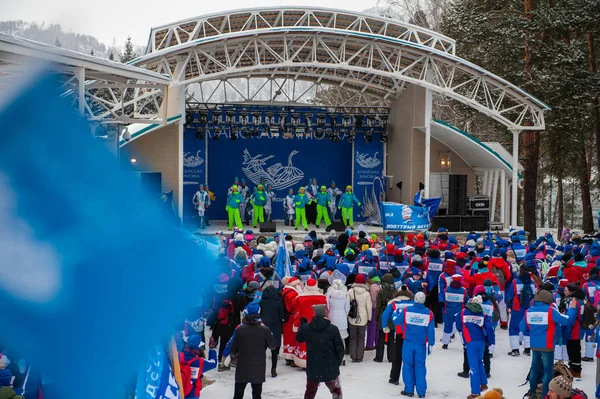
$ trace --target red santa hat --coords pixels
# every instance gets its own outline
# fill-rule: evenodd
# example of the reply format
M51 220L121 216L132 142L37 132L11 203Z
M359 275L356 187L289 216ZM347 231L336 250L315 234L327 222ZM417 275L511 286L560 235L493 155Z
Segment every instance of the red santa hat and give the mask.
M291 279L290 277L288 284L292 286L296 286L301 283L301 279L300 281L297 277L292 277Z
M453 282L454 281L462 281L463 276L460 274L455 274L451 276Z
M455 258L458 259L464 259L466 258L466 254L463 252L459 252L455 254Z
M565 279L561 279L558 284L559 288L563 288L567 286L569 284L569 280Z
M311 278L307 280L305 289L308 291L314 291L318 290L317 281L316 279L312 278Z
M456 266L456 262L455 259L446 259L445 261L447 266L454 267Z

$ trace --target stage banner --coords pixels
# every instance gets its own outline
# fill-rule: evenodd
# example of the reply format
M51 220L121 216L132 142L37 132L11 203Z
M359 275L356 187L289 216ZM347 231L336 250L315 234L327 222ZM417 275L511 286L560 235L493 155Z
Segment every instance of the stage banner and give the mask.
M161 347L157 345L151 350L143 370L140 370L136 388L135 399L181 399L183 395L180 394L179 385L172 371L167 355Z
M380 204L385 193L385 183L383 177L383 164L384 144L380 142L376 137L372 142L368 143L363 140L358 139L354 142L353 153L353 165L354 174L353 183L354 193L361 203L360 213L355 211L355 219L359 221L377 225L381 225ZM344 191L345 187L340 186L340 189Z
M283 202L291 188L296 194L299 186L307 186L311 178L316 178L319 186L324 185L328 188L333 180L341 188L351 183L352 175L351 145L344 136L340 142L324 139L297 137L285 138L281 135L268 137L246 138L239 136L236 140L232 140L222 133L217 140L208 137L208 182L216 197L215 203L207 213L210 220L225 220L227 215L225 210L227 191L237 177L240 181L244 179L249 187L249 196L263 177L266 183L272 185L275 196L272 206L272 219L284 220ZM193 193L190 189L190 194L184 198L184 203L191 202ZM197 150L186 146L185 151L195 155Z
M431 226L431 222L429 216L429 208L427 207L410 206L402 204L389 202L384 202L381 204L382 224L384 230L397 231L419 231L428 230Z
M184 130L183 176L183 219L185 224L189 223L195 218L196 214L192 200L194 195L198 189L200 184L206 184L206 154L205 150L206 146L206 137L200 139L196 137L196 130L188 128Z

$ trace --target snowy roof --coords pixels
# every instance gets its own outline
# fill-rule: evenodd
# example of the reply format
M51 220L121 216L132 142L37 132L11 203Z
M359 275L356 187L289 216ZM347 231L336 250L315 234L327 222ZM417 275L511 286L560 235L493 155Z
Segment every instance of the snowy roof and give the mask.
M153 124L149 125L144 123L136 123L128 125L127 128L131 136L130 140L126 141L121 136L120 141L120 145L121 147L145 135L165 126L171 125L175 123L181 118L181 114L168 118L166 124Z
M43 61L54 64L52 69L61 68L70 69L71 74L73 68L84 68L86 80L100 79L118 82L130 79L139 80L157 84L169 85L170 79L161 74L141 68L112 61L38 42L6 34L0 32L0 78L17 74L23 70L22 65L26 64L36 65Z
M513 168L513 157L500 143L494 142L482 142L475 137L446 122L435 119L431 125L431 137L437 140L449 148L473 169L490 170L504 170L511 176ZM523 170L523 166L519 163L518 170Z

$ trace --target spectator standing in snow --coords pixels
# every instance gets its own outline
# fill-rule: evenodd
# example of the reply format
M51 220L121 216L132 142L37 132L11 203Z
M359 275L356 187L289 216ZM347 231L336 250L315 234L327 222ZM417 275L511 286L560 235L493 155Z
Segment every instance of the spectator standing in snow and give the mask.
M323 381L332 394L332 399L342 399L342 392L339 379L340 369L344 355L344 346L338 328L329 321L326 317L327 312L326 305L313 305L314 315L309 324L304 318L296 337L297 341L306 344L307 352L307 365L306 369L307 379L306 389L304 399L314 399L316 395L320 383Z
M381 288L380 282L381 283L379 276L375 276L370 279L369 284L369 292L371 297L372 307L372 317L368 324L367 329L367 335L366 350L371 350L375 349L378 338L379 329L377 325L376 309L377 299L378 294Z
M364 275L358 274L352 287L348 293L350 301L356 301L356 317L349 317L349 351L352 362L362 362L364 355L366 327L372 316L371 299L366 283L366 279Z
M553 375L554 357L554 338L557 325L560 326L569 326L573 324L577 316L576 311L577 301L572 299L566 316L561 314L554 306L551 306L552 300L552 294L545 290L540 290L534 298L534 303L532 307L527 310L521 324L521 330L529 332L531 337L532 359L529 382L530 382L529 398L536 398L536 392L541 370L542 390L542 398L548 393L549 385Z
M381 288L376 299L376 320L378 328L378 338L376 350L376 354L374 360L376 362L383 362L384 348L386 344L385 339L385 334L383 331L384 326L382 323L382 315L388 306L389 302L394 298L395 288L393 275L387 272L382 278ZM389 362L393 359L394 353L393 345L388 342L387 358Z
M337 327L340 333L342 340L344 340L349 337L348 328L348 318L347 318L350 308L347 289L342 281L336 278L327 292L327 303L329 311L329 319L333 325ZM345 364L345 360L342 361L343 365Z
M281 344L282 329L284 318L284 314L283 305L278 291L274 286L269 286L263 291L260 303L261 312L260 313L264 324L270 329L277 346L271 353L272 366L271 369L271 375L273 378L277 377L277 362Z
M243 323L237 330L232 343L231 354L238 356L235 378L235 382L234 399L243 399L245 389L247 384L250 383L252 387L252 399L261 399L262 391L262 385L265 381L266 363L266 349L275 350L277 345L269 328L263 325L260 316L260 306L256 303L250 303L244 311L243 316Z

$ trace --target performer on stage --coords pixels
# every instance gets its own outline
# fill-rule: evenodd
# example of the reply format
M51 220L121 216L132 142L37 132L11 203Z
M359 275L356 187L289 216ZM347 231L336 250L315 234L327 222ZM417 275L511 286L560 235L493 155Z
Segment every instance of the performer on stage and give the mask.
M317 210L316 227L319 228L320 222L323 217L327 228L331 223L328 213L328 207L331 203L331 198L327 190L326 186L322 186L319 192L316 196L316 200L317 204L316 206Z
M267 200L267 201L264 208L267 222L272 222L272 214L274 202L274 200L276 197L271 184L269 184L268 183L266 192Z
M295 229L296 231L301 223L305 230L308 231L307 225L306 212L306 208L311 202L308 196L305 192L306 191L304 187L300 187L299 191L294 200L296 212L296 218Z
M205 213L206 209L210 204L210 199L208 193L204 189L204 185L200 184L199 189L195 194L192 201L197 212L198 217L197 222L197 227L201 229L205 228L206 224L205 223Z
M208 193L209 199L207 207L206 205L206 210L208 210L210 206L214 201L215 203L216 198L215 194L211 191L210 190L208 184L206 184L204 188L206 189L204 190ZM209 222L208 214L206 212L204 216L206 226L211 226Z
M239 188L239 192L242 196L243 200L240 206L240 212L241 218L246 225L249 226L250 214L249 216L250 210L249 204L250 200L250 188L246 185L246 181L242 177L241 181L241 185Z
M241 194L239 194L237 185L233 185L230 189L231 193L228 194L227 201L226 209L228 213L228 222L229 229L233 229L234 221L239 230L243 228L240 216L240 212L239 208L240 204L243 200Z
M312 201L317 198L316 197L319 191L319 187L317 183L317 178L312 178L309 183L309 184L306 188L306 192L308 195L310 201L308 206L306 208L306 216L308 223L314 224L316 220L316 201Z
M344 193L338 188L337 187L334 181L332 181L331 184L330 188L326 189L329 194L331 199L331 202L329 206L330 216L331 221L335 221L336 217L337 210L337 206L336 205L338 197Z
M347 226L354 229L353 222L353 213L354 203L361 207L361 203L353 193L352 186L348 185L346 188L346 192L341 196L338 208L342 210L342 220L345 224Z
M285 226L292 226L295 216L295 197L294 192L291 187L288 194L285 198L283 202L285 214Z
M250 202L253 206L253 227L256 228L257 226L257 222L264 223L264 208L267 201L267 195L264 191L263 185L259 184L256 191L252 195Z

